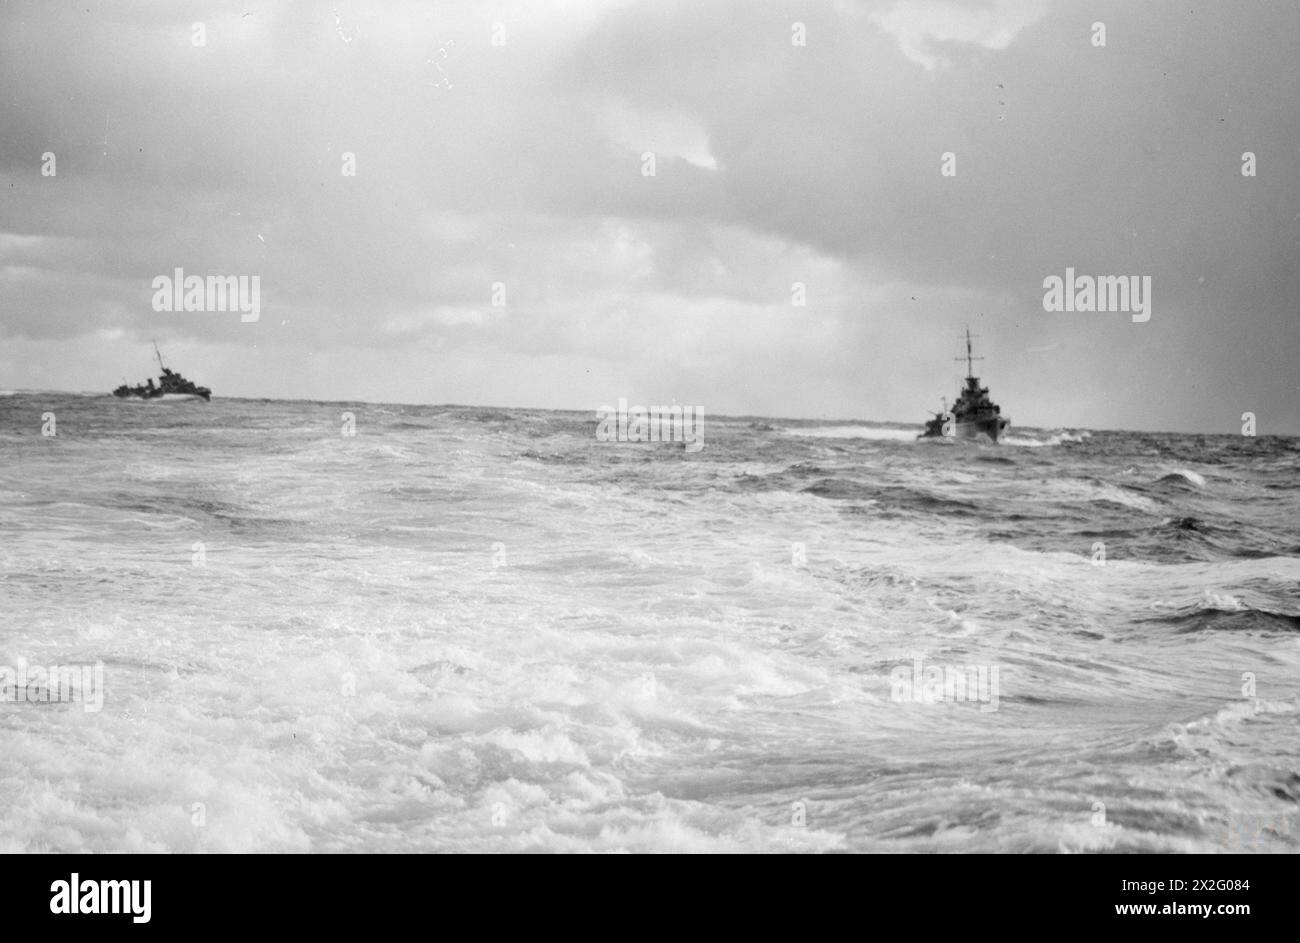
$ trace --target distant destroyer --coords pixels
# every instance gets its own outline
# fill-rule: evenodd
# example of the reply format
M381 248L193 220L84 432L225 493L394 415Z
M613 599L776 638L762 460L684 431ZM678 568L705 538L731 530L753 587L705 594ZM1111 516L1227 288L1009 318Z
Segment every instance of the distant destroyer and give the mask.
M1002 416L1000 407L991 401L987 387L980 387L978 378L973 375L973 360L980 359L972 356L970 332L968 328L966 334L967 362L968 368L965 384L952 408L940 412L925 423L925 430L917 438L931 438L954 437L964 439L977 439L983 436L996 443L1012 422L1010 418Z
M114 396L123 399L134 397L144 400L159 400L200 399L210 402L211 394L210 388L198 386L178 373L166 367L155 342L155 352L162 373L156 386L151 377L145 384L138 384L132 387L124 383L113 391Z

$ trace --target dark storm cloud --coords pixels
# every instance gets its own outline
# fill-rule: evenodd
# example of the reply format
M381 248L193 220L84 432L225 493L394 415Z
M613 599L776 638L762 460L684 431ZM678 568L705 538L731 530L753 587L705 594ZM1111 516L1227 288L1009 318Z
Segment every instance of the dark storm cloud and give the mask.
M628 391L690 396L718 411L909 418L944 392L954 330L970 319L981 327L1000 396L1021 422L1230 430L1248 408L1272 431L1295 431L1297 176L1295 7L1283 5L1195 9L1169 3L557 3L459 4L5 4L0 54L1 305L12 354L0 354L0 385L40 385L48 366L88 349L77 375L115 377L141 341L157 334L220 370L212 382L233 393L263 393L268 371L304 396L358 396L373 388L361 368L390 374L394 398L584 406ZM149 307L151 278L176 269L261 275L265 320L159 314ZM1153 320L1135 325L1123 314L1044 313L1042 279L1072 266L1081 273L1153 276ZM1259 176L1241 177L1241 152L1257 154ZM793 281L807 284L809 307L791 306ZM58 177L39 176L44 152L57 154ZM957 177L939 175L942 153L956 154ZM1088 42L1094 21L1107 24L1106 47ZM655 152L656 176L641 175L642 152ZM506 285L506 308L489 304L494 283ZM806 25L807 46L791 45L793 23ZM345 152L356 155L356 177L341 174ZM193 23L205 23L206 46L193 46Z

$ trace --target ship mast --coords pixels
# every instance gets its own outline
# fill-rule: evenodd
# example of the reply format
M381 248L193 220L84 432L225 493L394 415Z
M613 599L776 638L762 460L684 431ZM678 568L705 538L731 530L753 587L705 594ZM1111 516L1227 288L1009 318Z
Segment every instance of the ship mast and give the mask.
M156 339L153 340L153 345L155 348L155 353L161 369L165 370L162 358L160 352L156 343Z
M972 356L971 337L968 326L965 333L967 353L965 358L968 365L967 379L973 379L973 360L980 360L985 359L982 357L976 358ZM954 359L959 362L964 358L959 357Z

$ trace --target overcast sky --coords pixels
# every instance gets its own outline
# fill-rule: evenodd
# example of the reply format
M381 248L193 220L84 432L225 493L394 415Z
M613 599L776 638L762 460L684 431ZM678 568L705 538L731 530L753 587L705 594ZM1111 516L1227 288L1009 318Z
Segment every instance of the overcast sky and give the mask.
M1247 2L925 2L522 0L518 2L19 2L0 0L0 388L104 390L149 376L155 336L174 365L218 395L583 408L614 402L695 404L710 413L921 421L956 391L958 333L970 323L994 398L1019 425L1236 432L1250 410L1261 433L1300 434L1300 116L1300 3ZM237 312L154 312L151 281L173 272L261 276L261 320L244 324ZM1152 276L1151 320L1136 324L1126 312L1044 312L1044 278L1078 274ZM792 283L805 283L807 306L792 304ZM943 153L955 154L956 176L941 175ZM1256 177L1241 174L1245 151L1255 154ZM55 176L41 175L45 153L55 154ZM644 176L643 153L655 153L655 176ZM1094 46L1094 22L1105 23L1105 47ZM356 176L343 174L344 152L355 154ZM493 283L504 283L505 305L493 306Z

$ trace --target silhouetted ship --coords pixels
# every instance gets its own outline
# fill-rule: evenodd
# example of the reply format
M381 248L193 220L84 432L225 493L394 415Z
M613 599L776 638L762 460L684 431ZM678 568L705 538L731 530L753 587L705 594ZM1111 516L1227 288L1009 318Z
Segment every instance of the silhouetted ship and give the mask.
M114 396L122 399L133 397L148 400L200 399L210 402L211 394L210 388L198 386L178 373L166 367L155 342L155 353L162 371L157 386L150 377L145 384L138 384L133 387L123 384L113 391Z
M980 387L978 378L973 375L973 359L984 359L972 357L970 333L967 328L966 337L968 371L965 384L951 410L946 409L925 423L925 431L917 438L955 437L965 439L975 439L984 436L996 443L1011 423L1010 419L1001 415L1000 407L993 403L988 395L988 387Z

